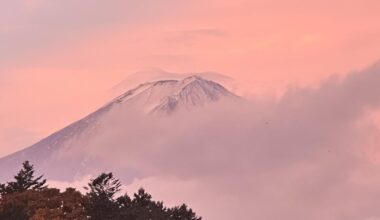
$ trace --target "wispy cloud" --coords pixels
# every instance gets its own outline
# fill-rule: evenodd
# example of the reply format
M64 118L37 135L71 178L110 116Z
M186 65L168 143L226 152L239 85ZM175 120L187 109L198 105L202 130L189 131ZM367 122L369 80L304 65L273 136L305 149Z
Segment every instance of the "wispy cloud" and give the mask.
M114 110L102 123L104 127L96 138L72 150L75 155L82 153L87 156L96 158L101 161L102 167L96 166L94 171L112 170L129 185L134 189L139 185L146 185L150 191L165 201L186 201L207 219L296 219L363 220L373 217L380 217L379 204L380 163L373 157L374 149L368 142L373 141L378 144L380 134L378 128L370 121L364 122L369 112L378 112L380 104L380 89L378 85L380 78L380 63L365 70L349 74L344 78L333 77L327 80L317 88L295 88L288 90L280 100L263 99L239 103L222 102L204 108L200 111L179 113L168 118L147 117L126 107ZM173 197L173 191L179 191L181 196ZM170 185L170 190L164 187Z
M228 33L226 30L213 28L208 28L204 29L198 29L179 31L169 32L167 33L168 37L165 39L169 42L177 42L175 43L182 42L186 42L200 40L205 40L202 38L222 38L228 35Z

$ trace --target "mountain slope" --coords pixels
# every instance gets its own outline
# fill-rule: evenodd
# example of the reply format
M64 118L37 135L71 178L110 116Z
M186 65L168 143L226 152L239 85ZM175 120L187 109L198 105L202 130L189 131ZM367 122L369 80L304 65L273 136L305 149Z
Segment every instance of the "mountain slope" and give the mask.
M25 149L0 159L0 181L8 179L16 172L23 161L28 160L37 166L45 174L51 179L58 179L65 180L86 174L88 166L98 166L97 161L93 161L88 155L67 155L70 149L82 147L97 135L97 132L102 125L101 120L112 114L113 110L118 107L129 108L133 108L148 114L163 116L174 113L178 111L188 111L196 107L200 107L213 102L227 99L234 100L239 98L219 84L202 78L197 76L192 76L181 80L165 80L145 83L123 94L93 113L82 119L53 134L33 145ZM57 172L50 172L55 169Z
M142 84L136 88L127 92L115 99L112 103L133 103L133 105L142 107L146 113L162 112L170 113L178 108L183 108L188 109L197 106L201 106L209 102L217 101L222 98L235 98L237 97L219 84L212 81L209 81L197 76L193 76L180 80L168 80L158 81L151 83L146 83Z

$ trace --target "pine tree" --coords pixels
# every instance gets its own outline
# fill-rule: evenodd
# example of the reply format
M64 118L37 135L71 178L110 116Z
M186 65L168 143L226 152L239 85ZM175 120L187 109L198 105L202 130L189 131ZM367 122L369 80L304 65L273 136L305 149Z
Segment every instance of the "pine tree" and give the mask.
M30 189L35 190L40 190L46 188L45 183L46 185L46 179L43 179L43 175L40 176L36 178L34 178L34 169L33 165L30 164L29 161L25 161L22 165L23 165L23 167L18 173L16 176L14 176L15 181L11 182L7 182L7 184L0 184L0 195L10 194L12 193L19 192L23 192Z
M121 190L121 184L119 180L114 178L112 173L103 173L91 181L85 189L90 191L86 194L87 198L87 202L85 206L87 212L91 219L96 220L100 220L107 219L112 220L117 218L119 212L119 208L117 203L115 199L114 200L114 195Z
M172 208L168 208L164 206L163 202L158 202L153 200L151 195L141 188L132 198L125 194L115 199L115 195L121 190L121 184L119 180L114 178L112 173L103 173L91 181L86 188L89 191L84 195L72 188L68 188L62 193L59 189L49 188L45 185L46 181L42 177L34 178L34 170L32 165L27 161L23 163L23 168L15 177L15 181L4 184L0 184L0 219L11 220L23 220L28 219L32 220L49 219L83 220L87 219L96 220L149 220L202 220L192 210L185 205Z
M143 188L140 188L137 193L134 194L134 198L131 202L131 207L128 211L133 214L133 219L136 220L154 219L155 220L168 220L169 218L169 213L167 212L167 208L165 208L162 202L157 202L153 200L152 201L152 196L146 192Z
M196 215L192 210L193 209L189 209L185 204L182 205L178 207L175 207L169 210L170 214L170 220L202 220L202 218L197 216Z

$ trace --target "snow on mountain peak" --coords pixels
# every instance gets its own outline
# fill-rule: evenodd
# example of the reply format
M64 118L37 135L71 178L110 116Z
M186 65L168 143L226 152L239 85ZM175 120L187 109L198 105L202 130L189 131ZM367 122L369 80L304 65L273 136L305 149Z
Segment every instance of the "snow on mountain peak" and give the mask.
M202 106L209 103L224 99L230 99L234 100L239 98L219 84L195 75L179 80L163 80L144 83L126 92L101 108L82 119L66 127L43 139L37 143L25 149L0 159L0 165L3 169L0 175L0 180L3 180L16 172L19 164L26 160L30 161L40 168L43 173L47 174L52 178L60 179L63 178L73 178L86 172L87 166L82 164L87 161L87 155L80 155L77 157L62 157L62 155L66 155L69 149L75 149L85 146L91 138L95 137L97 133L107 121L109 116L113 116L113 109L120 107L127 108L131 107L148 113L163 113L163 115L182 109L190 110L192 108ZM50 172L53 163L55 167L61 167L60 171ZM129 111L122 111L124 113L128 115ZM69 158L70 163L66 162ZM117 117L121 116L116 113Z
M134 89L128 91L114 100L112 103L125 103L132 104L136 107L137 106L142 107L145 112L150 113L164 112L169 113L178 108L183 108L188 109L195 106L201 106L209 102L217 101L223 97L230 98L235 98L237 97L219 84L202 78L196 75L192 75L181 80L163 80L145 83L140 85Z
M194 75L187 77L180 81L184 84L187 84L191 83L195 81L204 81L204 79L199 76L195 75Z

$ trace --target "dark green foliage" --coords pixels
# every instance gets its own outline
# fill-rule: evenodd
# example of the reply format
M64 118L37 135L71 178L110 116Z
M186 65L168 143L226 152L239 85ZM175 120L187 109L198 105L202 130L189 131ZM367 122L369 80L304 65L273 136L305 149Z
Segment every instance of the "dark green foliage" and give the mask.
M73 219L82 220L86 219L86 214L82 205L84 197L79 192L71 188L66 189L66 191L62 193L57 189L51 188L46 188L41 190L28 190L21 192L16 192L4 195L0 201L0 219L5 220L23 220L28 219L32 220L47 219Z
M115 193L119 192L121 185L120 181L114 178L112 173L103 173L91 181L86 188L89 192L87 194L87 201L85 205L87 211L90 217L95 220L112 219L117 219L118 212L119 208L117 203L114 199Z
M134 194L134 198L132 199L127 195L122 196L117 199L120 208L120 212L119 219L128 220L149 220L147 219L156 220L202 220L202 218L197 216L195 213L184 204L182 206L171 208L166 208L162 202L157 202L152 200L152 196L144 191L146 190L141 188L138 192Z
M42 176L34 179L34 173L33 166L24 161L22 170L15 177L15 181L4 184L0 184L0 220L45 220L49 219L58 220L83 220L87 219L96 220L202 220L194 212L185 205L172 208L166 208L163 203L152 200L152 196L143 189L141 189L131 198L126 194L116 198L114 197L121 189L121 184L119 180L114 178L112 173L103 173L91 181L86 188L88 192L84 195L72 188L68 188L63 192L53 188L49 188L45 186L46 180L42 180Z
M8 184L0 184L0 195L3 195L11 193L19 192L23 192L29 189L36 190L40 190L45 188L46 180L47 179L43 179L42 180L43 176L40 176L36 178L34 178L34 170L33 165L30 164L28 160L23 163L23 167L14 178L15 178L15 181L11 182L6 183Z
M170 215L170 219L173 220L201 220L201 217L197 217L193 210L188 208L184 203L183 205L179 207L175 207L169 210Z
M170 219L170 215L167 211L168 209L164 207L162 202L158 202L152 201L152 196L146 193L144 189L140 189L134 196L133 201L126 195L118 199L120 210L121 215L123 218L121 219L142 220L149 219L162 220L166 220Z

